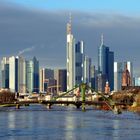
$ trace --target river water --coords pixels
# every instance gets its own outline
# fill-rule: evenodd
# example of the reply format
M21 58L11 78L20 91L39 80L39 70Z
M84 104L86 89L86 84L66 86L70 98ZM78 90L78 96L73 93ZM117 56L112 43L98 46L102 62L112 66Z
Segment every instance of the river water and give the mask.
M45 106L37 105L32 105L28 107L22 107L18 111L15 107L7 108L0 108L0 140L140 140L140 115L135 113L129 112L123 112L122 114L118 115L113 114L111 111L105 111L97 110L90 108L87 109L85 113L72 107L53 106L52 110L48 110Z

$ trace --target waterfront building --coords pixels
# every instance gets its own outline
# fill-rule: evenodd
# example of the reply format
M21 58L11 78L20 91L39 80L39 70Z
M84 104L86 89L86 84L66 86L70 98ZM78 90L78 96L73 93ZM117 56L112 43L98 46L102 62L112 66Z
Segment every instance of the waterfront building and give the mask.
M12 92L18 92L18 57L11 56L13 57L9 57L9 87Z
M67 78L66 73L67 73L66 69L56 69L54 72L54 78L56 81L56 93L58 94L60 92L64 92L68 89L66 89L67 87Z
M18 92L22 93L26 93L26 62L24 58L20 56L19 55L18 62Z
M9 58L3 57L1 63L1 76L2 80L1 87L3 88L7 88L8 90L9 86Z
M121 89L122 83L121 85L122 81L121 83L122 79L123 67L123 63L121 62L114 62L114 91L120 91Z
M107 81L109 82L110 88L112 91L114 88L114 52L110 51L109 48L110 47L105 46L104 43L103 34L101 37L101 44L98 50L98 66L99 80L101 77L105 78L106 76L106 81L105 79L101 80L105 82ZM100 86L100 88L98 87L100 90L101 88ZM101 90L104 90L104 86L103 89ZM105 84L106 83L102 84L105 85ZM100 85L99 83L98 86ZM101 76L102 75L104 76Z

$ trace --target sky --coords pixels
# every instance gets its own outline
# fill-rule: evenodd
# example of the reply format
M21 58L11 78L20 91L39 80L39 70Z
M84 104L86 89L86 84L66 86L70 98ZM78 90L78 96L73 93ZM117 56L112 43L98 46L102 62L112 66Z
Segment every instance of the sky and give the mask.
M30 59L34 56L36 56L40 62L40 66L43 67L56 68L54 67L66 68L66 25L69 19L69 13L73 14L72 15L72 31L76 41L83 40L85 44L86 55L92 58L92 63L97 66L98 47L100 46L100 37L103 32L105 45L109 46L111 51L114 51L115 55L115 61L121 62L124 61L133 61L135 75L140 75L140 62L139 64L140 54L139 56L140 49L140 0L0 0L0 58L5 56L18 55L23 55L25 58Z

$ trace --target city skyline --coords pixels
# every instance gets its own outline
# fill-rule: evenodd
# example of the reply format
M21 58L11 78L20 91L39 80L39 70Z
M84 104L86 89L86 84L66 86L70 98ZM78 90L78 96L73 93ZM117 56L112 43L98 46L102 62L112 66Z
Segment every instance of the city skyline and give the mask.
M99 7L100 2L95 2L91 10L84 8L83 12L78 6L78 1L76 2L74 7L72 9L72 6L68 7L64 5L60 7L53 7L53 5L49 0L48 5L50 8L40 7L42 6L36 6L38 1L36 0L33 5L33 1L28 2L24 0L20 3L15 0L10 1L8 0L2 0L0 6L1 16L0 29L0 44L1 48L0 57L7 56L16 55L20 52L27 57L34 57L31 55L36 55L42 66L57 67L66 67L65 63L66 53L66 24L69 18L69 12L73 13L72 14L72 23L73 33L77 41L82 39L85 43L86 49L86 54L93 59L93 64L97 65L97 51L100 44L100 37L101 33L104 33L105 39L105 44L111 48L115 53L115 61L130 61L134 63L134 70L135 74L139 74L140 63L137 61L139 58L139 53L138 49L139 45L139 31L140 29L139 24L140 22L138 12L138 8L130 8L131 1L127 2L124 8L126 12L118 8L118 10L113 10L114 6L112 8L108 8L118 2L111 3L110 4L108 0L104 6ZM89 0L86 6L87 8L92 1ZM82 5L86 3L84 2L80 5L82 9ZM46 4L46 2L42 0L41 2ZM112 13L108 13L111 9ZM71 5L74 5L73 0ZM62 0L60 3L64 2ZM22 2L26 2L23 4ZM50 3L52 6L51 8Z

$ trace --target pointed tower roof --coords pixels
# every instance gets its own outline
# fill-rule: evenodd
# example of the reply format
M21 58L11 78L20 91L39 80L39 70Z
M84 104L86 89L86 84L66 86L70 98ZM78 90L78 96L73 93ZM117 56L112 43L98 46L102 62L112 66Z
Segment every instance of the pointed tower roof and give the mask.
M105 44L104 43L104 36L102 32L101 37L101 45Z

